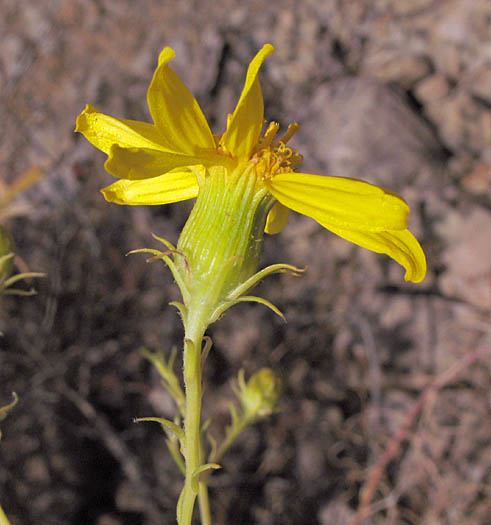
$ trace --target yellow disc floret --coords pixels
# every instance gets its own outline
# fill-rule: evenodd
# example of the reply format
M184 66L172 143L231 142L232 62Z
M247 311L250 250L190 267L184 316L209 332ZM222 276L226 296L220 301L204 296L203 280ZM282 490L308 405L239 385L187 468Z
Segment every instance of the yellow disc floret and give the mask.
M272 179L277 173L292 172L303 163L303 156L296 150L285 145L288 141L299 128L298 123L290 124L286 132L282 138L276 141L274 140L280 125L276 122L270 122L264 135L259 141L251 156L250 162L254 164L256 173L259 179L264 181Z

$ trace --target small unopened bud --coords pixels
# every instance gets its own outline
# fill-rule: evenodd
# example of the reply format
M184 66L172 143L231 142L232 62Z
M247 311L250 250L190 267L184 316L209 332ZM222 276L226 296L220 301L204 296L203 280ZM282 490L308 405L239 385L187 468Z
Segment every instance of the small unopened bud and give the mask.
M11 234L9 230L0 224L0 279L4 279L8 278L11 274L13 270L13 262L14 242Z
M239 384L239 390L238 395L244 411L250 417L263 417L271 414L274 410L278 401L281 391L281 379L269 368L263 368L253 374L247 383L244 381L244 374L242 370L239 374L238 380Z

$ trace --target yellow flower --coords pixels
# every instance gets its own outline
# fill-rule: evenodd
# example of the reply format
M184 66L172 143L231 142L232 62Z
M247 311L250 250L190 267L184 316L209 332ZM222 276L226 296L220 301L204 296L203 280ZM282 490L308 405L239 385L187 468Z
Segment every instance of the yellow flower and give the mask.
M121 120L102 114L89 104L79 116L76 128L95 146L107 154L106 171L121 179L101 191L108 201L130 205L171 203L196 197L200 191L196 172L203 167L223 166L229 172L242 164L254 167L258 181L264 185L277 201L269 214L265 231L276 234L287 224L288 208L311 217L330 231L356 244L376 252L388 254L406 269L405 279L416 282L423 280L426 273L425 256L418 242L407 228L408 206L402 198L389 191L362 181L347 178L307 174L296 171L302 162L302 155L285 145L300 126L291 123L282 139L276 138L279 125L273 121L261 137L264 120L263 100L258 74L262 62L275 48L266 43L250 63L242 93L234 112L229 115L226 130L221 136L213 134L196 100L169 65L175 54L171 48L163 49L147 95L147 101L154 124L129 120Z

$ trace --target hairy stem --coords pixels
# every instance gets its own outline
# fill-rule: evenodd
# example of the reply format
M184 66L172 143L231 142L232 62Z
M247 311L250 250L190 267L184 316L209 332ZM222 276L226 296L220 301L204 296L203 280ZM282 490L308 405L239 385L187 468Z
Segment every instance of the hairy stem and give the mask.
M195 308L188 317L185 328L184 355L184 376L186 400L185 418L184 423L185 428L184 449L185 464L186 470L185 482L178 511L178 519L179 525L191 525L196 497L199 493L202 525L211 525L211 520L206 483L193 481L193 475L203 463L201 451L201 423L202 377L201 351L204 332L207 326L206 318L201 308Z

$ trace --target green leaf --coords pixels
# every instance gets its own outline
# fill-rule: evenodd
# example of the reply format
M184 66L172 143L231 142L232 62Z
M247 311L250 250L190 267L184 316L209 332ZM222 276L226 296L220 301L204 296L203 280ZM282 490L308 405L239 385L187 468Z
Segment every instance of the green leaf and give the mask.
M18 399L19 399L16 393L14 391L12 394L13 400L10 404L0 407L0 421L4 419L7 415L10 410L18 403Z
M184 430L180 427L171 421L164 418L152 417L145 417L143 418L135 418L134 422L141 422L148 421L160 423L164 430L165 431L169 431L176 435L181 441L184 439Z
M183 458L180 452L177 448L176 443L172 442L170 439L166 439L166 444L171 455L183 475L185 476L186 472L185 465Z
M214 470L221 469L222 467L216 463L208 463L203 465L202 465L195 470L192 475L191 486L193 490L197 493L199 489L199 477L202 473L210 470Z
M165 245L168 249L172 251L176 251L176 247L171 243L165 239L160 237L153 233L152 232L152 237Z

